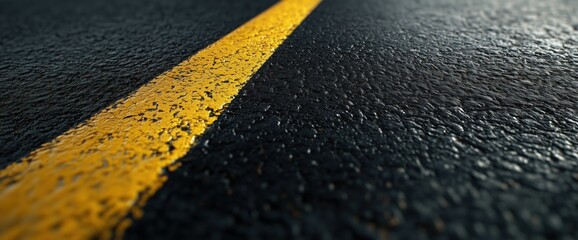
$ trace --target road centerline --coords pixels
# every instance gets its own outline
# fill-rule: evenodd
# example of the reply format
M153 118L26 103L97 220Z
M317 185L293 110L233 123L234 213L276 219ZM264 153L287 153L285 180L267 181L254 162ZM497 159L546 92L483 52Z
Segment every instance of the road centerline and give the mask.
M162 185L166 178L162 173L164 169L184 155L195 144L194 140L204 132L217 118L225 107L259 68L263 65L276 49L310 13L319 4L321 0L283 0L219 40L168 71L160 75L127 97L106 108L83 123L42 146L17 163L11 164L0 173L0 239L87 239L96 237L107 238L112 235L112 229L129 213L141 196L150 196Z

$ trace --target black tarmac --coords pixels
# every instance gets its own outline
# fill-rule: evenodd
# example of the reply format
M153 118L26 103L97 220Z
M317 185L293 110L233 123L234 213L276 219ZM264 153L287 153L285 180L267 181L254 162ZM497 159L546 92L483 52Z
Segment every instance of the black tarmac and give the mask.
M47 142L133 91L233 30L272 5L274 0L258 1L202 0L0 0L0 168L23 157L43 143Z
M177 171L168 173L168 182L146 203L144 218L136 221L126 234L125 239L485 239L578 239L578 13L578 2L571 0L434 0L325 0L264 65L185 158ZM149 0L129 3L54 2L54 12L43 11L43 6L14 0L0 10L0 93L0 157L4 163L12 162L121 97L270 6L272 2L212 0L200 2Z

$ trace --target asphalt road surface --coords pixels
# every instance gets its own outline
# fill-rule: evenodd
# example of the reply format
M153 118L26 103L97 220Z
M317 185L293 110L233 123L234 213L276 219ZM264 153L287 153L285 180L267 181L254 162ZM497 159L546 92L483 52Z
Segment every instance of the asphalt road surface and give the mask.
M439 238L520 239L578 239L578 14L578 2L570 0L509 0L443 0L431 1L409 0L324 0L251 79L215 123L181 161L182 166L168 174L168 180L145 205L143 218L138 218L126 232L124 239L431 239ZM5 167L63 133L215 41L271 6L275 1L225 1L130 0L116 1L0 0L0 167Z

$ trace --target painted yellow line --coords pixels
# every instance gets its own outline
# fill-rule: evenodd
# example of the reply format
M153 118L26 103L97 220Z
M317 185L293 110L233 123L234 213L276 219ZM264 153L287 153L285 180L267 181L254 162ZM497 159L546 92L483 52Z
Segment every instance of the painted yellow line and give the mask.
M73 239L110 238L116 228L120 234L131 222L125 218L129 213L137 217L142 215L139 206L165 182L164 169L184 155L195 142L196 138L214 121L239 90L318 4L321 0L283 0L226 36L170 70L157 77L126 98L103 110L84 123L72 129L36 150L20 162L11 165L0 172L0 239Z

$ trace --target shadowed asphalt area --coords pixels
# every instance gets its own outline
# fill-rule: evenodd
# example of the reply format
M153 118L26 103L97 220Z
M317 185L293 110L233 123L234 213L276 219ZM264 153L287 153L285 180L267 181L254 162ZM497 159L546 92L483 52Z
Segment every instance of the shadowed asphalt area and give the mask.
M252 1L228 1L224 0L204 1L150 0L96 1L50 0L46 1L28 0L1 0L0 13L0 115L0 168L15 161L111 104L215 41L247 21L273 4L274 0Z
M570 0L513 0L506 3L497 0L383 1L326 0L317 8L249 82L225 112L182 161L182 167L168 174L168 181L146 205L143 218L136 221L126 234L126 239L218 239L222 238L285 239L474 238L544 239L549 238L578 238L578 71L578 3ZM206 3L169 1L121 5L64 1L62 10L43 11L44 5L13 1L0 10L0 71L0 163L10 163L123 96L213 41L272 4L213 1ZM19 24L7 24L8 18Z

